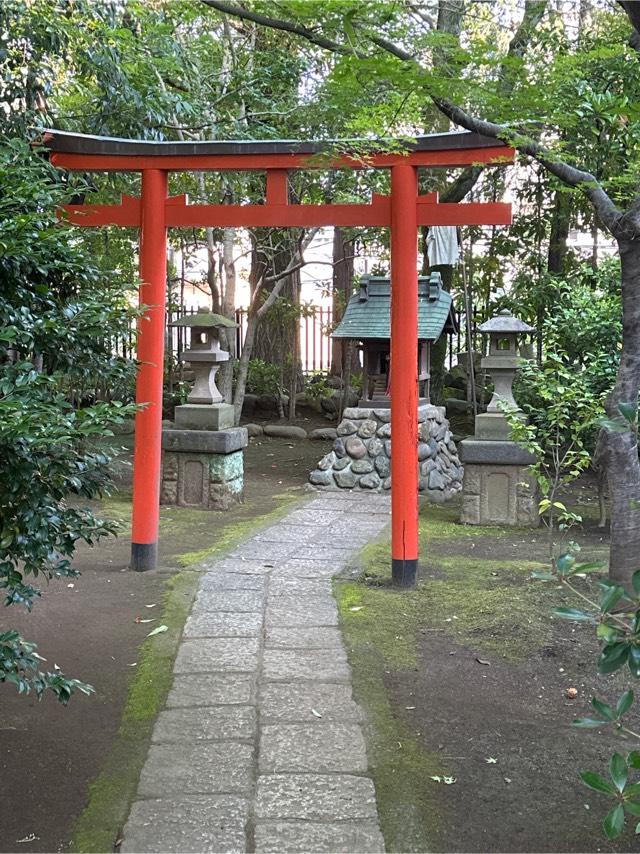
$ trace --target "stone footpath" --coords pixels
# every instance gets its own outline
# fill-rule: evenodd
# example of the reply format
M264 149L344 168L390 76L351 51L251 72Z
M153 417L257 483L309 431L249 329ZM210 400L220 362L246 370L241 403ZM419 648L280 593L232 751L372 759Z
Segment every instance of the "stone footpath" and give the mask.
M383 530L389 521L389 498L378 494L324 493L242 544L206 569L181 641L174 669L174 681L166 706L157 719L148 756L140 777L137 796L123 834L122 852L382 852L385 848L378 824L374 787L367 770L361 711L352 698L350 670L338 625L338 612L331 590L331 578L345 568L354 554Z

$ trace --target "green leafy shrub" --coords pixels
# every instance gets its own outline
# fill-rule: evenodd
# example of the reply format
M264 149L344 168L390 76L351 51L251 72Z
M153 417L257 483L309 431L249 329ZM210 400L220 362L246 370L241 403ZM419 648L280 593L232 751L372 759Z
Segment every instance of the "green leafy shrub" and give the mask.
M69 391L99 381L108 387L132 376L133 364L113 354L110 345L111 336L126 333L133 313L121 286L100 272L82 248L76 233L57 220L55 207L64 201L64 189L56 172L21 141L0 139L0 396L0 587L5 592L5 605L18 605L30 610L41 592L33 583L41 575L47 580L78 575L70 563L78 542L96 543L101 537L115 533L115 525L96 518L82 503L103 493L110 485L110 452L102 440L111 434L109 426L133 414L135 407L104 401L76 409ZM0 634L0 682L14 683L20 692L34 690L39 697L48 688L64 704L76 689L88 693L94 689L78 680L64 678L62 671L42 672L39 668L40 658L33 645L11 629Z
M328 383L326 377L322 372L308 375L305 379L305 383L304 392L307 398L314 400L318 400L322 398L330 396L334 390Z
M268 394L277 395L282 392L281 381L281 367L257 358L250 360L246 388L247 392L258 395Z

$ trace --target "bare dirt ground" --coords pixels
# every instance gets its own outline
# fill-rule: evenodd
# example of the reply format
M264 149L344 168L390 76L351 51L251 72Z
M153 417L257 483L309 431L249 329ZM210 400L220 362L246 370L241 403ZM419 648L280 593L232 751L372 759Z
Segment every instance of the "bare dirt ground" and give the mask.
M159 570L136 574L127 569L130 547L126 529L130 512L128 477L125 465L120 493L102 504L103 515L122 519L125 529L120 539L104 541L95 549L80 548L74 565L83 573L69 588L67 581L50 582L30 616L14 606L3 611L2 628L14 627L37 644L49 667L59 663L66 674L94 684L96 696L75 695L67 708L47 696L39 703L34 696L18 696L10 685L0 688L0 852L62 851L68 846L75 820L85 806L89 785L99 772L118 729L141 644L153 624L135 623L136 617L147 619L160 609L166 580L180 569L180 556L212 547L226 531L249 524L279 507L284 496L302 495L307 473L325 452L323 443L306 441L294 443L265 437L252 441L245 455L246 481L246 502L228 513L193 511L168 507L162 509ZM156 609L144 607L156 603Z
M551 609L557 606L581 606L553 583L530 581L531 569L543 566L548 552L545 531L463 527L456 523L459 508L449 505L444 508L424 507L421 513L421 577L416 592L397 592L388 586L388 544L373 545L363 556L363 574L358 581L337 584L344 631L354 671L356 696L369 712L369 751L388 851L490 852L584 852L636 850L633 828L613 844L605 841L600 822L614 803L583 785L578 770L593 770L607 776L606 765L612 752L636 749L636 744L609 731L577 730L570 725L575 716L589 715L593 695L614 703L633 682L628 670L602 677L595 670L599 650L594 627L552 618ZM583 560L606 558L608 534L595 525L595 495L591 484L583 481L572 496L586 513L584 528L571 534L582 546ZM577 583L598 599L597 578ZM577 689L576 699L567 697L567 688Z

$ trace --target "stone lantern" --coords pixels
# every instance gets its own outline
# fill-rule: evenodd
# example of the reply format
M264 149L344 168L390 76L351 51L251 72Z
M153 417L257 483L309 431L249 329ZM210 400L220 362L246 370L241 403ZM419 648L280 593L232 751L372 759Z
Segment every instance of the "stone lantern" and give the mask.
M485 414L477 415L475 425L475 436L479 439L510 439L510 428L507 420L499 406L501 402L517 409L517 404L513 396L512 388L519 362L518 337L535 331L533 327L514 317L509 310L505 308L496 316L478 327L479 331L489 335L489 354L481 360L481 366L492 378L494 385L494 392Z
M190 328L190 346L181 354L181 360L189 364L195 375L194 385L187 398L187 404L175 408L176 426L181 428L218 430L233 426L234 420L233 406L224 403L222 395L217 388L215 378L221 364L229 360L229 353L221 348L219 338L219 328L237 328L237 324L222 315L209 312L201 307L197 313L183 317L172 325Z
M196 380L185 405L175 407L175 425L163 429L162 447L163 451L161 493L161 503L210 510L227 510L243 500L244 481L243 450L249 441L245 427L234 427L234 406L225 403L215 383L215 377L220 365L229 360L229 353L221 349L218 335L220 328L237 328L237 324L223 316L200 309L196 314L183 317L174 325L190 328L190 345L180 357L193 368Z
M495 391L485 413L477 415L475 421L475 435L460 443L460 454L464 467L463 498L461 521L468 524L499 524L532 527L538 527L539 519L536 482L528 470L536 458L511 440L511 428L498 403L503 401L517 409L512 388L518 365L518 337L536 330L517 318L506 309L480 326L478 330L490 336L489 355L482 359L481 366L492 376Z

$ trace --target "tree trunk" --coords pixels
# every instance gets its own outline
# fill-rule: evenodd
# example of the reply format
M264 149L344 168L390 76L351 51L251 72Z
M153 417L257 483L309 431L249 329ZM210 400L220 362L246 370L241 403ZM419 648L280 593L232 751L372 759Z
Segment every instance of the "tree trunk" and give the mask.
M556 189L553 208L548 253L548 272L553 275L561 275L565 272L566 266L567 245L573 201L573 195L569 192Z
M247 326L241 354L238 364L238 371L233 399L234 411L234 421L235 425L239 425L244 401L249 364L252 354L255 341L256 330L259 323L259 319L256 311L250 308L247 314Z
M345 308L352 294L354 273L354 246L353 241L348 240L343 229L335 226L333 238L333 271L332 294L332 315L333 326L337 325L343 316ZM331 347L331 360L330 375L341 376L345 366L346 342L342 339L333 339ZM354 368L353 363L349 368Z
M604 456L604 462L606 466L611 506L611 537L609 578L631 590L631 575L640 568L640 464L638 456L637 432L631 431L625 432L607 431ZM623 345L617 380L608 408L610 417L619 416L618 404L626 402L636 407L640 388L640 292L640 240L620 240L618 244L622 263Z
M224 316L235 321L236 273L234 258L234 250L235 228L225 228L223 232L223 247L222 258L224 273L224 290L221 309ZM222 329L221 337L224 348L230 353L230 359L221 366L221 391L227 404L232 401L233 378L233 369L236 356L236 329Z

